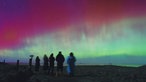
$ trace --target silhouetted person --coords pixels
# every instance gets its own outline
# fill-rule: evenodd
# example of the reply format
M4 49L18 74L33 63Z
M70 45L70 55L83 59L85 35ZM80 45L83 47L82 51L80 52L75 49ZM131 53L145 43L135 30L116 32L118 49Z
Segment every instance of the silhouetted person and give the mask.
M17 65L16 69L18 72L19 68L19 60L17 60L17 62L16 67Z
M43 70L46 70L44 71L48 70L48 62L49 60L46 54L45 54L43 58L44 62L43 66Z
M4 58L3 64L5 64L5 60Z
M58 73L62 74L63 72L63 64L65 60L64 56L62 55L61 50L56 57L57 67L56 77L57 75L58 77Z
M69 76L74 76L74 71L76 59L73 53L71 52L67 59L67 65L68 63L67 69L67 73L68 71Z
M53 53L52 53L49 58L49 66L50 64L49 73L51 73L53 76L54 70L54 63L55 59L53 55Z
M32 68L32 56L29 60L29 70L33 69Z
M39 71L40 63L40 59L38 55L35 60L35 71Z

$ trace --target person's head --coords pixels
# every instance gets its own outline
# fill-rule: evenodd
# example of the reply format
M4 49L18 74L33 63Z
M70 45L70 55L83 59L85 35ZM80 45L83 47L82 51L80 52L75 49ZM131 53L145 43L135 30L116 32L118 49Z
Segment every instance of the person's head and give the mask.
M46 56L46 54L43 55Z
M50 56L53 57L53 53L52 52Z
M62 54L61 50L60 52L59 50L59 54Z
M74 56L72 51L70 54L70 56Z

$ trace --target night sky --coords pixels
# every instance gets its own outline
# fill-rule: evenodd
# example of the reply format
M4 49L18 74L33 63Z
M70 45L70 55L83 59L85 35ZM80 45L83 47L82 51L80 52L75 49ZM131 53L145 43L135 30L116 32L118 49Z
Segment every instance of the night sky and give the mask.
M108 63L117 64L123 64L128 65L132 64L135 65L135 64L139 65L146 64L146 0L0 0L0 60L6 59L6 61L13 62L19 59L23 62L28 62L29 55L33 54L35 57L38 56L41 58L46 54L49 56L53 52L55 57L61 50L63 54L66 58L72 51L77 58L77 63L94 64L110 64Z

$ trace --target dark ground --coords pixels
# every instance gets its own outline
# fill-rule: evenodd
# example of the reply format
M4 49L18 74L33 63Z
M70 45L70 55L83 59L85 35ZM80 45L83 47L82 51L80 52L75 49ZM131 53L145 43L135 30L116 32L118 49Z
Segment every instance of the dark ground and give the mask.
M66 71L66 67L64 67L64 74L61 76L56 77L55 75L48 75L43 71L41 66L40 72L36 72L32 71L32 72L28 70L28 66L24 65L20 66L20 67L19 71L16 70L16 66L14 65L7 65L9 64L4 65L0 64L0 82L146 82L146 66L134 67L127 67L119 66L109 65L105 65L87 66L77 66L76 69L75 76L73 77L68 77Z

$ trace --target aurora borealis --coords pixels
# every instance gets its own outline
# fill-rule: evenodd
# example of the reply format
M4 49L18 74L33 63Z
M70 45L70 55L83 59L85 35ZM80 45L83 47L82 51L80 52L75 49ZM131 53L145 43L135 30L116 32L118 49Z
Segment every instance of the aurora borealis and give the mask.
M146 4L146 0L0 0L0 59L5 59L8 61L16 61L16 59L20 59L26 63L30 54L37 56L43 57L44 54L50 55L53 52L55 56L60 51L67 57L70 52L73 52L77 58L78 62L76 63L92 63L97 64L95 63L102 64L106 63L121 64L146 64Z

